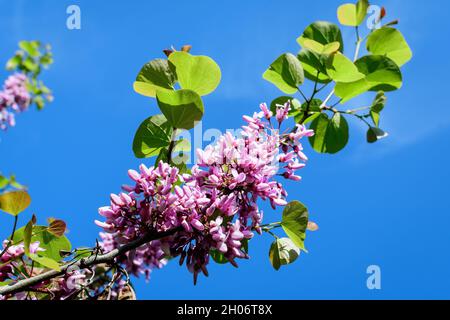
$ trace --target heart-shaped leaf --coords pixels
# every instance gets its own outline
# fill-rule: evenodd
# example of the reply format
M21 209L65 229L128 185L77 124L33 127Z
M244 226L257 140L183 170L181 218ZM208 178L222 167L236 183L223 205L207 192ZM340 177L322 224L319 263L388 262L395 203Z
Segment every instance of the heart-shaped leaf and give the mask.
M307 48L306 40L313 40L325 46L334 42L339 42L339 51L343 52L344 49L342 35L340 30L338 26L332 23L324 21L318 21L311 24L306 28L301 36L296 40L303 48Z
M385 56L375 55L369 55L358 59L355 63L359 71L365 75L363 79L353 82L343 83L345 82L337 82L335 89L335 94L342 99L341 103L344 103L353 98L367 91L391 91L399 89L402 85L402 75L400 69L392 60Z
M66 231L67 227L66 223L62 220L58 219L54 219L53 218L49 219L49 225L47 229L48 232L57 237L59 237L63 236Z
M71 246L70 242L65 235L58 237L49 232L47 226L33 226L31 238L29 243L39 242L39 247L46 250L44 251L39 251L39 256L47 257L58 262L61 258L60 253L61 250L66 251L71 251ZM24 241L26 232L26 227L22 227L15 232L13 239L14 244L20 243Z
M196 123L202 119L204 110L203 103L200 96L192 90L183 89L181 90L173 91L163 90L157 92L157 101L160 109L170 124L173 128L186 129L188 130L194 127Z
M388 133L377 127L370 127L367 132L367 142L372 143L373 143L388 136Z
M367 50L375 55L385 55L396 63L400 67L410 60L412 57L412 52L409 46L403 36L401 32L394 28L388 27L384 27L379 29L378 29L371 33L367 40Z
M144 158L158 155L162 148L169 146L171 140L173 129L171 125L163 114L152 116L143 121L136 132L133 142L133 152L137 158Z
M292 201L286 205L283 211L281 226L288 236L292 241L298 248L305 249L304 245L304 241L306 236L306 232L308 221L308 213L307 209L303 204L298 201Z
M294 55L289 53L285 53L276 59L264 73L263 76L264 79L272 83L285 93L290 94L297 92L299 85L303 83L304 79L304 75L303 70L301 63Z
M330 77L327 74L326 66L326 62L329 56L319 54L309 49L303 48L299 53L297 57L301 61L304 72L305 77L310 80L315 81L317 80L320 83L326 83L331 81Z
M298 257L300 253L300 249L293 243L291 239L287 238L279 238L274 241L271 245L269 252L269 258L272 265L275 270L279 270L282 265L286 265L291 263L295 261Z
M370 115L376 127L380 126L379 125L379 121L380 113L384 108L387 99L383 91L379 91L381 92L378 92L370 108Z
M25 210L31 203L31 199L29 195L26 191L21 190L17 191L6 192L0 195L0 210L12 215L15 216Z
M221 78L221 72L220 68L214 60L206 56L194 56L186 52L180 51L170 53L169 60L175 67L178 80L181 88L194 91L201 96L207 95L216 89L220 82Z
M314 130L315 134L309 138L309 141L314 150L320 153L328 153L333 154L343 149L347 144L349 136L349 131L348 124L344 117L339 113L335 113L331 119L328 118L327 114L322 113L312 121L310 128Z
M352 82L360 80L366 77L364 74L360 72L354 63L344 55L340 53L335 53L337 54L330 55L326 65L327 71L328 76L332 79L337 82Z
M161 89L166 89L173 90L173 87L176 81L176 75L174 71L174 66L168 61L164 59L155 59L144 65L140 71L133 85L135 91L140 94L150 97L156 97L156 90Z
M366 17L367 11L369 4L368 0L358 0L357 5L350 3L344 4L340 6L337 11L338 20L342 25L351 26L359 26L363 22L365 17Z

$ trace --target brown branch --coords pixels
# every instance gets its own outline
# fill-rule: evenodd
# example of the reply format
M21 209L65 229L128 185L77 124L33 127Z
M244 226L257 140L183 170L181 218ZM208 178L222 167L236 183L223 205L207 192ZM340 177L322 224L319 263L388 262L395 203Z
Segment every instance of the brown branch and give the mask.
M0 287L0 295L4 295L11 294L27 290L32 287L46 281L63 275L70 269L83 269L91 267L95 265L106 263L113 263L115 258L141 246L151 241L159 239L172 235L181 230L179 226L178 228L171 229L164 232L153 233L149 233L129 243L123 245L103 255L94 255L84 259L82 259L74 263L68 263L60 267L60 270L51 270L27 279L21 280L11 285Z

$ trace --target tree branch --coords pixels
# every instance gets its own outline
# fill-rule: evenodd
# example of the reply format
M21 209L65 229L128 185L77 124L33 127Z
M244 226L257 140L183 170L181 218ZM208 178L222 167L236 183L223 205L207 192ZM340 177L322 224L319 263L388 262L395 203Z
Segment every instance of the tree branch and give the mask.
M74 263L68 263L64 265L58 270L51 270L35 276L17 282L12 285L0 287L0 295L12 294L23 291L44 281L52 279L64 275L69 269L84 269L96 265L106 263L112 263L116 257L120 256L151 241L160 239L174 234L183 228L180 227L157 233L152 232L148 233L141 237L133 241L102 255L93 255L87 258L78 261Z

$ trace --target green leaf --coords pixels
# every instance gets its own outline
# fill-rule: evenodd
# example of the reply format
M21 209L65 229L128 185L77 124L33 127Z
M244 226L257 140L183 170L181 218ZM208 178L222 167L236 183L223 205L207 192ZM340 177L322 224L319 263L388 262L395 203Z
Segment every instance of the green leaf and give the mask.
M298 91L298 86L303 83L304 79L304 75L302 66L300 62L294 55L289 53L285 53L276 59L264 73L263 76L264 79L272 83L276 86L282 91L287 94L293 94Z
M313 120L310 127L315 132L314 136L310 137L309 141L314 150L320 153L328 153L332 154L336 153L344 148L348 141L349 135L349 131L348 124L344 117L339 113L335 113L331 119L328 118L327 114L321 113L318 117Z
M60 271L61 270L58 262L50 258L44 256L40 256L36 254L28 254L29 258L45 267L58 271Z
M317 112L321 111L320 107L322 104L322 100L320 99L315 98L311 100L309 105L309 107L307 102L304 102L301 106L301 110L305 111L308 107L308 111L313 112Z
M326 65L327 71L328 76L332 79L337 82L352 82L360 80L366 77L364 74L358 71L358 69L354 63L344 55L340 53L335 53L337 54L330 55Z
M220 68L214 60L206 56L194 56L186 52L178 51L171 54L170 53L169 60L175 67L178 80L181 88L194 91L201 96L207 95L215 90L219 84L221 79L221 72Z
M326 65L326 61L328 56L319 54L311 50L303 48L298 54L297 58L301 61L304 72L306 78L312 81L316 81L316 78L319 83L327 83L331 81L327 74Z
M306 28L301 36L297 38L297 42L304 48L307 48L308 43L309 42L305 40L313 40L323 45L327 45L335 42L339 42L339 51L343 53L344 47L341 31L338 26L332 23L324 21L318 21L311 24Z
M367 50L375 55L385 55L392 60L400 67L410 60L412 57L412 52L409 46L403 36L401 32L394 28L388 27L383 27L378 29L371 33L367 40Z
M308 221L308 213L307 209L303 204L298 201L293 201L288 203L284 209L281 224L282 227L288 236L297 247L305 250L304 241L306 236L306 232Z
M369 4L368 0L358 0L357 5L350 3L344 4L339 7L337 13L338 18L339 22L343 25L350 26L359 26L363 22L365 17L366 17L367 11Z
M311 114L304 120L300 119L303 121L301 123L304 124L306 124L313 121L318 117L319 117L321 113L319 112L315 112ZM297 118L298 117L294 118L297 120L294 120L298 123L300 123L299 119L298 121Z
M373 143L388 136L388 133L377 127L370 127L367 132L367 142L372 143Z
M203 103L199 95L192 90L182 89L183 90L171 91L164 90L162 91L157 90L157 101L159 107L172 127L189 130L195 126L196 122L200 121L202 118L204 110Z
M305 102L301 105L300 110L294 117L296 123L300 123L305 124L311 121L320 115L320 111L321 111L320 107L322 104L322 100L314 98L310 101L309 105L309 107L307 102ZM308 110L308 114L306 115L306 119L304 119L306 110Z
M34 224L32 220L30 220L26 225L24 228L23 239L24 246L24 250L27 255L29 255L29 250L31 242L32 233L33 225Z
M143 121L136 132L133 142L133 152L137 158L144 158L158 155L162 148L169 146L173 131L172 127L164 115L161 114L152 116Z
M172 90L174 85L176 81L176 75L174 71L174 66L168 61L164 59L156 59L151 61L144 65L137 76L136 81L133 85L135 91L140 94L145 96L152 97L156 97L156 90L161 89L167 89Z
M19 43L19 47L32 57L36 57L40 55L39 49L40 43L36 41L20 41Z
M294 245L290 238L279 238L274 241L271 245L269 253L269 258L272 265L275 270L279 270L282 265L286 265L291 263L295 261L298 257L300 253L300 249Z
M26 189L26 186L23 185L17 182L15 177L13 174L11 177L10 175L9 183L11 186L17 189Z
M215 262L219 264L225 264L229 262L229 260L225 257L223 253L215 249L213 249L210 251L210 255Z
M6 188L9 184L9 179L6 177L2 175L0 175L0 190Z
M357 81L348 83L338 82L335 88L335 94L342 99L341 103L344 103L353 98L367 91L391 91L399 89L402 85L402 76L399 67L392 60L387 57L378 55L371 55L369 56L365 56L357 60L355 64L360 72L364 74L365 78Z
M53 58L51 53L47 53L40 58L40 62L42 65L47 66L53 64Z
M23 61L22 66L27 70L25 71L32 72L38 72L39 68L39 66L37 63L36 64L32 58L28 57Z
M22 56L18 54L9 59L6 65L6 69L9 70L13 70L17 68L22 62Z
M272 101L270 104L270 109L273 114L275 114L276 113L277 105L283 105L290 101L291 105L291 109L289 112L290 116L291 115L295 113L300 109L301 105L299 100L295 98L288 96L280 96Z
M370 111L370 115L376 127L380 126L379 125L379 121L380 113L384 108L387 99L383 91L379 91L381 92L378 92L371 106Z
M46 226L33 226L33 233L31 238L30 243L35 243L33 242L39 241L39 247L45 249L45 251L39 251L39 255L45 257L58 261L61 259L60 252L61 250L66 251L71 251L71 246L70 242L65 235L58 237L48 232ZM13 240L15 244L23 242L25 237L25 227L19 229L15 232Z
M310 50L322 55L326 55L334 53L338 51L340 46L340 43L336 41L328 44L324 45L314 40L310 39L303 39L303 44L306 49Z
M27 208L31 204L31 199L29 195L26 191L21 190L19 191L13 191L0 194L0 210L12 215L16 216Z

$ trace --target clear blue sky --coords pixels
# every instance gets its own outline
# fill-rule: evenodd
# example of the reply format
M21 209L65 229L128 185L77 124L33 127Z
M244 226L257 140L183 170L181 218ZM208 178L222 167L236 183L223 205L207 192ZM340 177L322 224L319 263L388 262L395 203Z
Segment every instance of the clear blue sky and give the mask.
M23 224L34 211L43 223L50 216L66 219L70 229L69 236L75 245L92 245L99 230L93 223L97 216L97 208L107 204L109 192L118 192L120 185L128 181L126 171L140 163L132 154L131 145L135 130L143 119L158 112L155 102L132 92L132 82L141 65L153 58L161 56L161 49L174 45L192 44L194 54L205 54L214 58L222 68L223 79L216 92L205 98L206 110L203 127L223 129L240 127L242 113L252 113L261 101L269 102L281 93L261 78L262 71L280 54L287 51L297 52L296 38L310 22L321 19L336 22L335 12L340 1L158 1L64 1L0 0L0 61L7 61L21 39L36 39L53 44L55 63L44 78L55 94L56 100L42 112L30 111L17 117L17 127L0 136L0 169L5 173L15 173L20 181L29 186L33 200L31 208L20 220ZM450 172L450 109L447 104L449 60L445 57L450 48L445 39L450 9L449 1L418 1L392 0L374 3L387 6L388 19L400 18L400 26L414 53L414 59L403 68L404 88L388 95L388 104L382 116L382 127L390 133L390 138L373 145L366 144L364 126L351 118L351 140L345 151L333 156L316 154L307 146L310 161L302 173L304 180L290 188L290 199L299 199L309 207L312 219L320 225L320 231L309 234L307 241L309 254L303 254L297 262L276 272L268 262L269 235L254 239L251 244L251 260L240 262L240 269L219 265L210 266L210 279L201 278L197 286L193 287L191 273L174 263L153 273L151 282L135 281L139 298L275 298L295 299L322 298L450 298L450 205L448 199ZM82 31L69 31L66 27L66 7L71 4L79 4L82 11ZM366 267L372 264L380 265L382 273L382 290L369 291L366 287ZM11 221L9 216L0 216L1 236L5 237ZM353 31L345 28L344 37L352 43ZM273 222L278 213L268 211L265 216ZM8 74L1 70L0 78L4 79Z

